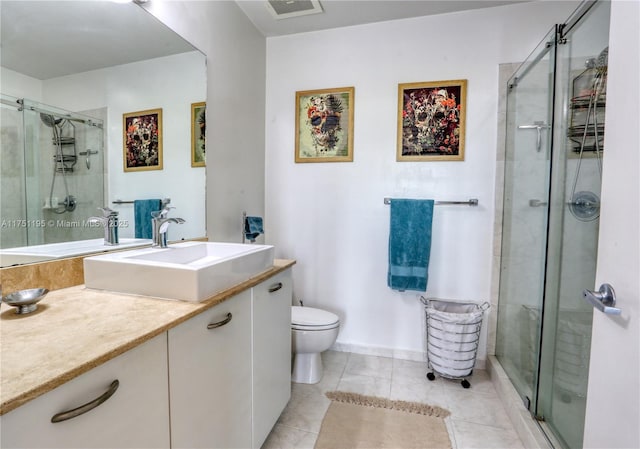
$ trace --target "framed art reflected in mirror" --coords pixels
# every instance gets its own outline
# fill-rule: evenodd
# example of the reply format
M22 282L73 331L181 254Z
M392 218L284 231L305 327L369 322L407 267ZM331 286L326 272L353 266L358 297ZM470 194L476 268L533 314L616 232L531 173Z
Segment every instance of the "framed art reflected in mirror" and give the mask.
M124 167L124 171L162 170L163 166L162 153L162 109L148 110L123 114Z
M206 102L191 103L191 167L204 167L206 164Z

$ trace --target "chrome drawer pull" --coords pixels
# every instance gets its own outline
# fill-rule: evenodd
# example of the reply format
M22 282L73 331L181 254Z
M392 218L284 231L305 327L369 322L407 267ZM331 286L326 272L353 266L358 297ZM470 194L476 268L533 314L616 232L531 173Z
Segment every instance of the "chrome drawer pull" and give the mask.
M97 407L106 401L115 393L119 386L119 382L116 378L110 385L108 390L104 394L93 400L72 410L55 414L51 419L51 423L56 423L71 419L81 415Z
M213 329L218 328L227 324L231 321L232 317L232 313L228 313L226 318L221 321L215 323L211 323L207 325L207 329Z
M275 292L279 290L283 287L283 283L282 282L278 282L278 283L271 286L268 291L271 293Z

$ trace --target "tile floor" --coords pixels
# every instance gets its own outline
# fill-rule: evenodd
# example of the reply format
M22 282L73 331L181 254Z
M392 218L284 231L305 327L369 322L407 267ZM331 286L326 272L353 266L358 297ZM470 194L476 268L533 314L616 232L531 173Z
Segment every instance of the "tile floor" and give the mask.
M298 449L313 448L325 413L330 403L323 393L334 390L347 391L399 400L416 401L440 406L450 411L451 415L445 420L453 448L462 449L473 448L496 449L500 448L517 449L523 446L513 427L486 371L476 369L470 378L471 388L463 389L459 382L438 378L432 382L426 379L426 363L334 351L327 351L322 355L325 371L322 381L316 385L292 384L292 398L261 449Z

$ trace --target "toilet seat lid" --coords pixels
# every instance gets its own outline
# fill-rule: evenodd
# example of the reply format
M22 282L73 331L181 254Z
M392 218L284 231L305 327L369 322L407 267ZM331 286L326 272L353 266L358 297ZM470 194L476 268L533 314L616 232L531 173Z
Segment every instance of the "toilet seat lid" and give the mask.
M292 315L291 323L295 326L325 326L334 325L339 322L339 317L331 312L311 307L292 306L291 317Z

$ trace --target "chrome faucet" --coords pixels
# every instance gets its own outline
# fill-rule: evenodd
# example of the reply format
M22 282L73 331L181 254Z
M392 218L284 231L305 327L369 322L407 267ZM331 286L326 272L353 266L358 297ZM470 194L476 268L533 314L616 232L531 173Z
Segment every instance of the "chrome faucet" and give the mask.
M104 245L114 246L119 244L118 229L118 212L108 208L101 208L97 208L102 212L102 216L95 216L89 217L88 221L89 223L102 225L104 229Z
M171 218L167 217L170 209L174 207L165 206L161 211L152 212L152 247L159 248L167 248L167 231L170 223L175 223L180 224L185 223L185 220L181 218Z

